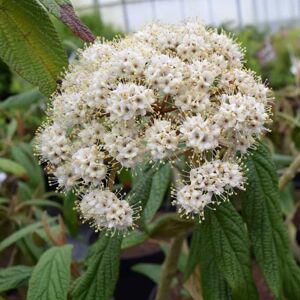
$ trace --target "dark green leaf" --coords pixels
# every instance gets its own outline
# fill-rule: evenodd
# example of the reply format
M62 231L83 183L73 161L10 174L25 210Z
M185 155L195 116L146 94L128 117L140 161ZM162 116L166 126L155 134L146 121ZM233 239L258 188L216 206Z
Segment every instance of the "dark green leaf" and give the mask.
M31 83L38 86L44 95L48 96L56 89L56 81L59 75L67 64L67 58L53 26L46 12L36 1L32 0L21 1L15 0L0 0L0 57L15 71Z
M77 196L71 191L69 191L65 196L63 200L63 214L65 222L71 235L75 236L76 235L78 231L78 227L77 212L75 209L75 202L77 198Z
M258 264L268 285L277 299L282 299L282 294L283 282L300 277L299 268L293 268L283 276L283 269L287 263L286 260L294 260L290 257L287 234L283 224L279 203L278 180L274 164L271 159L270 154L265 145L260 142L257 148L246 160L248 184L247 189L242 196L242 208L243 216L246 221L255 256ZM296 300L300 293L300 288L298 293L293 296L297 298L290 297ZM290 278L286 279L287 274Z
M27 173L23 166L16 162L12 160L5 158L0 158L0 171L2 171L13 174L19 177L22 177L26 175Z
M39 0L39 2L43 4L49 12L68 26L72 32L83 40L87 42L94 42L95 38L91 31L81 22L78 16L77 16L71 3L71 1L67 0Z
M31 275L32 271L32 267L19 265L20 266L15 266L6 268L4 269L0 269L0 292L2 292L13 289L18 288L18 287L23 285L27 282Z
M288 300L295 300L299 298L300 292L300 276L299 267L292 256L288 255L285 262L283 266L283 284L284 294Z
M170 185L171 177L172 174L170 165L166 164L155 173L152 179L150 195L144 210L143 213L143 217L146 222L151 220L160 206Z
M205 237L209 235L209 230L208 226L204 226L196 221L195 228L193 232L191 247L185 272L186 279L190 276L194 269L198 263L200 265L201 283L204 300L231 300L231 295L230 290L227 284L223 275L220 271L216 263L216 260L214 256L213 244L210 238L205 241ZM200 237L203 233L206 236L203 238Z
M110 300L113 294L114 288L118 277L119 267L119 261L121 242L122 240L120 236L108 237L103 234L97 242L92 247L87 260L87 271L79 278L75 282L71 293L74 299L79 300L93 300L97 299L102 300Z
M48 300L52 299L59 300L66 300L71 276L70 271L72 249L72 245L63 245L65 246L51 248L43 254L35 267L33 271L32 276L29 282L29 287L27 295L27 299L32 300Z
M211 262L215 263L220 271L223 275L231 289L233 299L254 300L259 298L252 278L250 253L246 230L242 219L230 202L221 204L215 211L209 210L205 212L206 216L204 221L199 226L200 231L199 236L201 246L198 248L205 248L200 255L200 268L201 272L205 272L205 269L210 267ZM206 280L205 273L202 279ZM207 248L204 247L207 242ZM211 283L213 286L217 283ZM219 285L221 280L218 280Z

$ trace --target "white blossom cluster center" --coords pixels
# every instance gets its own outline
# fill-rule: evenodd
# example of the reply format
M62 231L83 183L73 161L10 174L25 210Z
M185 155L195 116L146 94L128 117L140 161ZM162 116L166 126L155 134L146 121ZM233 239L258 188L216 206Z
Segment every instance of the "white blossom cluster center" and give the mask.
M76 62L72 64L66 73L59 89L53 97L48 113L48 120L39 130L36 141L36 149L43 162L47 162L49 170L54 174L60 187L66 190L80 188L82 199L78 206L83 216L99 229L107 228L121 230L133 226L135 212L128 202L111 191L111 181L114 181L115 168L134 168L144 161L173 162L183 154L191 167L190 173L183 186L177 189L175 202L182 214L203 216L204 208L214 201L215 197L223 199L236 188L243 188L244 178L239 161L235 159L237 153L246 153L256 139L266 130L265 126L269 119L269 91L259 78L243 67L243 52L240 46L228 35L207 28L197 21L190 21L176 25L169 25L158 23L149 24L140 31L125 38L109 42L98 40L81 51Z

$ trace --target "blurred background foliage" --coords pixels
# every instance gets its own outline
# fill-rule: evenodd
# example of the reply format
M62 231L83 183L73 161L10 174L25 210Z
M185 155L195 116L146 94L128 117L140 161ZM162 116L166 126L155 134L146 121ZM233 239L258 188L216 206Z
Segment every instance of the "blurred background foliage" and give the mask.
M87 226L79 225L78 216L72 208L75 200L72 194L55 193L55 186L49 185L47 177L33 154L32 147L32 140L36 130L45 118L44 112L48 100L37 90L11 70L0 60L0 240L5 240L0 245L0 266L15 265L34 265L44 251L50 245L63 243L65 238L75 245L74 254L79 264L86 255L88 246L94 239L94 233ZM261 31L251 25L233 33L246 50L245 63L247 67L256 72L273 88L276 101L273 109L274 117L272 132L267 136L279 174L290 164L295 156L299 155L300 143L300 28L288 28L272 33L268 31ZM300 178L298 173L293 183L288 184L282 191L282 211L285 216L290 235L290 240L296 257L300 258L300 251L297 240L300 231L300 217L299 202ZM53 18L53 22L71 62L75 57L75 52L78 48L82 48L84 44L79 38L75 37L65 25ZM104 25L98 14L81 15L81 20L88 26L95 35L109 39L122 34L110 26ZM133 268L138 272L146 275L155 282L159 274L158 265L140 264ZM119 182L128 190L131 185L131 176L126 172L122 172L119 177ZM15 295L22 295L25 291L21 288L5 295L14 299ZM0 285L0 293L5 290ZM58 217L60 212L64 219ZM141 250L140 255L146 254Z

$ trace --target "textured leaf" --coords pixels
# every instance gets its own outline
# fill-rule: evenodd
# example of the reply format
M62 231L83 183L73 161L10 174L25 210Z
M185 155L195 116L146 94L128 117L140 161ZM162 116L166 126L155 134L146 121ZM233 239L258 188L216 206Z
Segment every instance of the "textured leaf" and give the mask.
M171 179L172 171L171 173L171 168L169 164L166 164L155 173L152 179L151 185L151 189L149 197L147 203L143 212L143 217L146 222L151 220L160 206L164 199L165 194L169 187Z
M19 177L22 177L26 175L27 173L23 166L17 163L12 160L4 158L0 158L0 171L4 171L4 172L13 174Z
M218 268L216 264L215 258L213 252L213 248L212 244L211 239L205 240L205 238L201 238L201 234L208 235L210 234L204 230L208 230L208 226L204 227L196 220L195 228L193 232L192 240L188 260L185 271L185 275L186 279L190 276L197 264L199 264L201 268L200 270L201 276L201 283L204 300L227 300L231 299L231 293L223 275Z
M242 196L242 208L243 216L246 221L255 256L258 264L268 285L277 299L282 299L283 280L291 280L300 277L299 268L292 268L289 272L285 272L285 276L290 275L288 279L283 278L283 269L287 264L286 260L293 260L289 251L289 245L286 231L283 224L279 203L280 203L278 188L278 180L274 165L270 157L270 153L264 145L260 143L255 151L246 159L248 184L247 189ZM288 299L296 299L300 293L299 289L299 293L294 295L296 298L292 297Z
M283 284L284 294L286 298L290 300L299 299L300 291L300 276L299 267L292 256L288 255L285 262L283 266Z
M44 95L48 96L56 89L56 81L63 68L67 63L67 58L53 26L45 10L34 0L0 0L0 56L7 65L31 83L38 86Z
M201 274L204 272L202 279L207 286L219 286L226 300L224 285L219 275L214 282L213 271L216 265L224 277L231 289L233 299L254 300L259 298L252 278L250 253L246 230L242 219L230 202L221 204L215 211L208 210L204 221L199 226L199 234L200 244L199 248L200 270ZM213 299L210 293L208 299ZM205 274L206 270L208 273L207 277Z
M0 269L0 292L2 292L17 288L23 285L27 282L31 275L32 271L32 267L19 265L20 266L15 266L6 268L4 269Z
M128 195L127 198L129 202L131 205L139 203L144 208L149 198L150 193L151 189L152 179L154 175L158 170L157 169L153 167L149 167L149 168L140 171L138 175L139 176L135 176L133 185L132 189Z
M74 299L79 300L93 300L97 299L102 300L110 300L113 294L114 288L117 281L119 269L119 260L121 243L122 239L118 235L111 238L104 235L102 235L98 241L93 245L87 260L87 271L79 278L75 282L71 293Z
M51 248L42 255L37 264L34 268L31 278L29 282L29 287L27 295L27 299L32 300L48 300L52 299L59 300L67 300L67 294L71 276L70 271L72 249L72 245L63 245L65 246Z
M87 42L92 42L96 39L87 26L84 25L76 14L72 5L69 0L39 0L39 2L43 4L49 12L68 26L72 32L83 40Z
M144 275L152 280L153 282L158 283L160 279L161 267L161 265L157 264L144 263L140 263L133 266L132 269L134 271Z

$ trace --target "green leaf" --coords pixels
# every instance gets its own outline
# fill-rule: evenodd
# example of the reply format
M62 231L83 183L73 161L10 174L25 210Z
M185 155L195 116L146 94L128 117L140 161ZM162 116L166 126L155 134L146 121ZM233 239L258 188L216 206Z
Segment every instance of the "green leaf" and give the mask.
M163 201L170 184L172 175L171 168L169 164L166 164L155 173L152 179L151 185L151 189L148 201L143 212L143 217L146 222L151 220L160 206Z
M258 298L257 292L252 277L249 244L243 221L231 203L227 202L220 205L215 211L209 210L205 213L205 220L199 226L200 231L199 235L201 247L205 248L205 243L209 243L206 249L200 249L200 269L202 273L208 267L213 259L218 268L223 275L231 289L233 299L253 300ZM203 275L204 281L206 276Z
M67 58L53 26L46 12L36 1L32 0L21 1L15 0L0 0L0 56L4 62L20 75L34 85L38 86L44 95L48 96L56 89L56 81L59 75L67 64Z
M119 269L119 260L121 243L122 239L120 236L108 237L103 234L97 242L91 248L87 261L87 271L73 283L74 285L71 293L74 299L79 300L93 300L97 299L104 300L110 300L113 294L114 288L117 281Z
M158 283L160 279L161 269L161 265L157 264L144 263L140 263L135 265L132 267L132 270L141 274L151 279L153 282Z
M2 251L8 247L15 243L19 240L32 233L43 226L43 223L41 222L38 222L31 224L24 227L16 231L5 239L1 241L0 246L0 251ZM49 223L53 223L51 222L54 221L54 218L49 220Z
M35 156L33 155L31 145L23 143L12 145L11 150L11 154L14 160L24 167L28 174L30 175L28 179L28 183L35 192L36 197L39 197L43 195L45 190L44 181L44 173ZM39 193L36 193L36 189L38 189Z
M200 264L201 282L203 296L205 300L231 300L231 293L228 284L227 284L223 275L220 271L216 263L213 246L211 239L205 240L205 238L200 238L204 233L205 237L209 235L209 226L204 226L197 221L196 221L193 233L191 245L188 260L185 271L185 280L190 276L197 264Z
M123 250L124 249L130 248L140 244L147 240L149 237L146 233L139 231L135 230L130 233L123 238L122 243L121 249Z
M32 267L19 265L20 266L15 266L6 268L4 269L0 269L0 292L2 292L17 288L23 285L27 282L31 275L32 271Z
M242 210L243 216L246 221L256 260L269 287L277 299L282 299L282 294L283 282L300 276L299 268L292 268L289 272L285 272L285 276L289 275L290 279L283 278L283 270L287 264L286 260L294 260L290 256L288 238L283 222L279 204L280 202L278 188L278 180L274 164L271 159L270 154L265 145L260 142L257 148L247 159L246 164L247 168L246 175L248 179L247 191L242 194ZM300 293L300 285L299 288L299 293L294 295L295 298L291 297L290 299L297 299Z
M49 207L53 207L58 209L62 209L61 205L58 203L54 201L43 199L35 199L31 200L27 200L23 202L22 203L21 205L22 207L27 206L36 206Z
M37 88L31 90L23 92L13 96L11 96L4 101L0 103L0 109L17 109L19 110L24 109L28 109L32 104L36 103L43 98L41 94L38 90Z
M28 174L27 173L23 166L17 163L12 160L5 158L0 158L0 171L2 171L13 174L19 177L23 177Z
M150 224L149 223L148 233L151 237L158 238L167 238L172 237L177 234L184 231L185 232L192 228L193 224L194 223L190 220L184 219L179 217L177 213L166 213L161 217L154 222Z
M29 287L27 295L27 299L32 300L48 300L52 299L59 300L66 300L71 276L70 275L70 270L72 249L72 245L63 245L65 246L51 248L44 253L39 260L33 271L32 276L29 282Z
M144 208L149 198L151 187L152 179L154 175L158 170L154 167L150 167L144 171L145 172L141 171L138 177L136 175L132 189L128 195L127 194L127 199L131 205L138 204L139 202L143 209Z
M283 266L283 283L284 295L285 295L287 299L291 300L298 299L300 294L300 276L299 267L292 256L288 255L286 260Z
M71 191L69 191L65 196L63 200L63 214L65 222L71 235L74 236L77 234L78 230L78 224L77 211L73 208L75 208L75 202L77 198L77 196Z
M84 25L76 14L70 0L37 0L42 4L43 4L48 11L70 28L72 32L83 40L87 42L92 42L96 39L87 26Z

